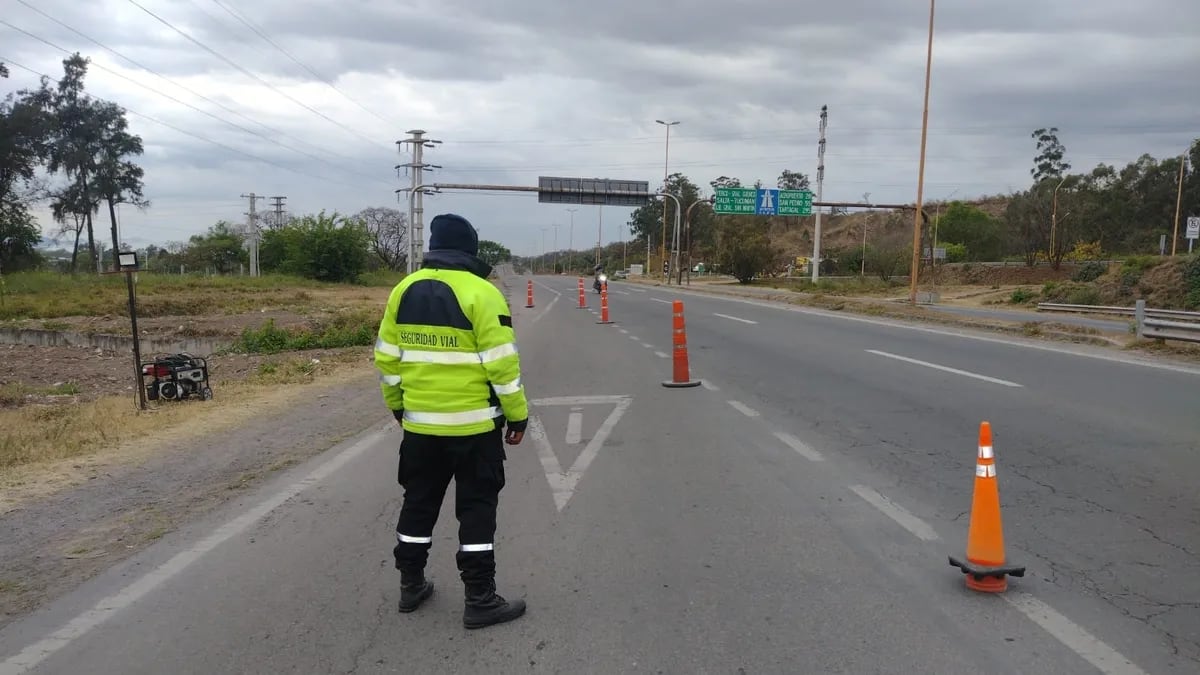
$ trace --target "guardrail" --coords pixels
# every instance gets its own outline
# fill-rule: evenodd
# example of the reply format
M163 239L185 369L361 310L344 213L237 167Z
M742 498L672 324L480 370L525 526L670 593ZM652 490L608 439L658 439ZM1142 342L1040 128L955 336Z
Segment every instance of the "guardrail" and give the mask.
M1108 314L1126 316L1136 316L1136 307L1125 307L1052 303L1038 303L1037 307L1038 311L1046 311L1076 313ZM1200 321L1200 312L1193 312L1178 310L1144 308L1144 300L1139 300L1146 317L1154 318L1191 320Z
M1139 339L1144 338L1174 340L1200 343L1200 322L1191 322L1154 318L1147 315L1148 311L1164 311L1162 310L1147 310L1144 300L1138 300L1135 307L1135 316L1136 334ZM1200 313L1181 312L1175 314L1185 314L1200 319Z

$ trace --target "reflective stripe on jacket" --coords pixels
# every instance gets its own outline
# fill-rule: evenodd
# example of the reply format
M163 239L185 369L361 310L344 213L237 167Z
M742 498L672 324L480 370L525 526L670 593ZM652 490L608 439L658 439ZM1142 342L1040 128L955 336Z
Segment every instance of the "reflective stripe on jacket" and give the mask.
M474 257L461 252L438 250L425 255L422 269L406 277L392 290L379 329L373 357L379 370L384 401L392 411L402 411L402 428L417 433L446 436L465 436L491 431L506 418L517 423L528 418L528 407L520 377L520 365L510 311L502 293L487 278L491 268Z

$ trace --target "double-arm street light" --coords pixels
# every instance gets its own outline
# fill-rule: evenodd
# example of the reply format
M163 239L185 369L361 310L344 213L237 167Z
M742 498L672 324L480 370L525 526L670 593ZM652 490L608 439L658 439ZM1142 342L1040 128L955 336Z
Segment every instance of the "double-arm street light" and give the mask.
M663 190L667 190L667 183L669 175L669 144L670 130L672 126L680 124L680 121L666 121L659 119L655 122L666 127L666 135L664 161L664 181ZM662 248L660 256L660 267L665 267L666 257L666 243L667 215L666 208L668 202L664 200L663 205L664 208L662 222ZM649 237L647 237L647 266L649 265L650 253L650 248Z

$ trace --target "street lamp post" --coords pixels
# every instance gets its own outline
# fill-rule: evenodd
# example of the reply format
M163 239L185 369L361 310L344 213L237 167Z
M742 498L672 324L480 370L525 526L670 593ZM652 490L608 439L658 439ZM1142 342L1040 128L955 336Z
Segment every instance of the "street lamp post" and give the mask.
M554 232L554 238L555 260L552 272L556 276L559 272L559 249L557 239L560 224L553 224Z
M664 158L664 179L663 190L667 190L667 183L669 175L669 146L670 128L681 123L678 121L672 121L656 120L656 123L666 126L666 136ZM662 230L662 249L660 255L660 267L665 266L666 258L666 242L667 216L666 209L667 203L664 199L663 205ZM669 283L669 276L664 273L664 281ZM648 247L647 264L649 264L649 240Z
M550 229L546 227L542 227L541 230L542 234L541 243L541 252L542 268L544 273L547 260L546 251L546 232Z

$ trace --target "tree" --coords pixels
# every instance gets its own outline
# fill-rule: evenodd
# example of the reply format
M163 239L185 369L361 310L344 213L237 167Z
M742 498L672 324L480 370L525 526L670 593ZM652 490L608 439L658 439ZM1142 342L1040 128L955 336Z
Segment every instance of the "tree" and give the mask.
M675 203L671 198L656 200L645 206L640 207L632 212L628 225L633 236L644 243L648 236L653 248L661 247L663 231L662 226L663 202L667 201L672 204L667 213L670 220L667 224L666 245L670 251L674 229ZM666 192L674 195L679 199L681 208L685 211L694 203L701 199L699 187L680 172L669 175L665 188ZM693 241L706 237L704 218L697 220L697 212L703 209L698 206L693 212ZM684 213L680 213L680 223L682 228Z
M220 221L208 229L208 233L201 235L193 235L182 253L180 262L190 268L203 270L210 267L219 274L230 274L240 265L248 262L248 256L243 245L243 238L236 230L236 226L226 221Z
M710 182L710 186L714 189L714 193L717 188L737 188L742 186L740 179L725 176L721 176Z
M16 232L27 226L37 227L28 207L33 200L33 192L38 170L48 154L51 126L49 110L50 97L45 82L39 91L23 91L6 96L0 103L0 225L9 222ZM8 77L8 70L2 70L0 76ZM19 236L10 232L9 236Z
M363 222L368 234L371 251L385 267L394 271L407 267L406 237L407 233L407 216L396 209L384 207L370 207L359 212L353 219Z
M354 282L365 269L370 249L370 235L365 225L359 220L342 216L336 212L328 215L322 210L319 214L296 219L286 227L264 232L260 252L260 260L264 269L329 282Z
M724 219L719 226L720 245L717 261L721 269L732 275L742 284L747 284L769 267L776 257L763 222L757 219L733 217Z
M777 185L779 189L794 190L810 190L810 182L808 176L805 174L784 169L778 178Z
M513 257L510 250L497 242L484 239L478 242L478 257L486 263L493 266L503 262L511 261Z
M119 250L115 204L128 203L141 209L150 205L143 195L143 169L126 157L143 155L143 146L141 138L128 132L128 123L123 109L115 104L99 100L91 107L99 133L97 141L100 151L94 168L96 193L106 201L109 213L114 251Z
M1034 159L1034 166L1030 171L1036 183L1048 178L1061 178L1066 171L1072 166L1064 160L1066 149L1057 137L1058 127L1042 128L1034 131L1031 137L1036 139L1038 153Z
M1004 245L1002 225L985 212L978 208L959 201L951 203L938 220L938 242L962 244L966 249L967 261L997 261L1002 259Z

